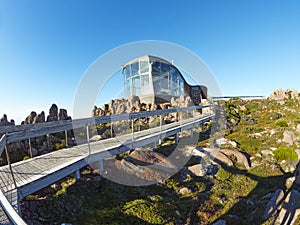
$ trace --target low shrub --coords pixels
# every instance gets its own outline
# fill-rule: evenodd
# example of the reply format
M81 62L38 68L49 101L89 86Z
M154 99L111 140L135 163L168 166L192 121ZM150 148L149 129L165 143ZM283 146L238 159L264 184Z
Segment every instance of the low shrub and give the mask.
M166 182L166 186L171 189L176 190L180 189L179 188L179 182L173 179L168 179Z
M278 122L277 120L275 124L278 126L283 127L288 127L288 123L284 120L278 120Z
M62 149L66 147L66 143L65 140L62 140L61 143L56 143L55 145L55 149L58 150Z
M299 158L298 157L297 153L294 151L295 150L289 147L280 147L274 151L274 156L277 161L284 160L291 160L295 161Z
M246 109L250 110L248 111L253 111L258 109L259 105L257 102L251 102L245 105Z
M29 156L25 156L24 155L23 160L27 160L31 158Z
M129 202L126 203L123 208L124 212L124 215L137 217L150 224L165 224L165 220L160 214L160 207L157 206L160 204L154 204L146 200L142 199L136 199L136 200Z

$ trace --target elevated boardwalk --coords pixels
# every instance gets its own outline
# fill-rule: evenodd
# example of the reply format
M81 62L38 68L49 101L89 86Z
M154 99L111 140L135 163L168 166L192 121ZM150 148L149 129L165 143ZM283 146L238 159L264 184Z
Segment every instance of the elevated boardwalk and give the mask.
M168 113L174 113L174 109L168 110L162 110L132 114L124 115L119 118L113 120L118 121L124 120L125 116L129 120L134 120L134 118L143 118L147 116L160 115L160 125L151 129L135 132L133 128L131 133L111 138L98 141L84 144L73 147L60 150L19 162L0 167L0 185L1 189L0 202L3 210L0 209L0 224L25 224L20 217L16 219L16 212L20 212L19 203L25 197L73 173L79 173L79 170L89 164L97 162L101 168L101 160L135 148L144 146L158 141L170 136L175 135L182 131L192 129L197 126L213 119L213 114L207 115L195 116L194 111L205 107L199 106L201 108L186 108L187 111L192 111L194 116L191 118L168 124L162 125L161 115ZM32 128L21 132L16 128L9 128L17 130L1 138L0 147L4 147L7 141L13 142L52 133L60 132L71 128L69 122L61 122L62 124L51 125L50 129L44 124L39 128ZM95 125L87 121L78 125L77 121L73 121L73 126L82 127L83 124L88 126ZM97 118L101 121L107 122L107 118ZM11 205L5 204L5 197ZM96 119L95 124L99 124ZM6 217L9 217L10 223Z

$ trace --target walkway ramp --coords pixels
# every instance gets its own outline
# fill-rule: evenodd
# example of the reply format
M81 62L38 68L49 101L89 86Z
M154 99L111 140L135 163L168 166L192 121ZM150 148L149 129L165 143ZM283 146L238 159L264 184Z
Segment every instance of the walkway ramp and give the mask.
M213 119L214 115L205 115L191 118L168 124L158 126L154 128L146 130L134 132L116 137L80 145L56 151L43 155L9 165L0 167L0 187L2 192L17 213L19 210L19 202L28 195L48 186L69 175L78 171L90 163L102 161L101 160L135 148L144 146L158 141L170 136L175 135L182 131L192 129L196 126L204 123ZM3 210L0 210L0 224L10 224ZM6 214L11 212L6 209ZM0 198L1 206L3 203ZM58 131L54 129L53 133ZM27 138L26 134L23 135Z

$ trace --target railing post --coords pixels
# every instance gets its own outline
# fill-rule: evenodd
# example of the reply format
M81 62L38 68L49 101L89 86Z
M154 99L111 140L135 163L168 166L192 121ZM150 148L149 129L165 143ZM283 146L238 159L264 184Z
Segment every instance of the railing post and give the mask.
M7 144L5 144L5 149L7 161L9 168L12 178L15 188L16 189L17 189L17 185L14 175L12 168L11 163L10 157L8 149Z
M163 143L162 142L162 114L160 114L160 135L159 144Z
M91 153L90 143L89 132L89 127L87 123L86 127L87 141L88 146L89 156Z
M111 135L111 139L113 136L113 122L111 121L110 131Z
M132 136L132 149L133 149L134 135L134 119L132 119L131 122Z
M67 148L68 146L68 133L66 129L65 131L65 144Z
M50 145L50 134L47 134L46 136L47 142L47 146L49 149Z
M193 109L192 112L193 122L193 126L191 130L191 138L193 138L194 124L195 126L194 122L195 124L195 109Z
M29 143L28 141L29 147L29 149L30 157L33 158L32 147L31 142L31 138L28 139Z
M194 125L195 117L195 109L192 110L193 118L193 123Z
M139 131L141 131L141 125L140 118L138 118Z

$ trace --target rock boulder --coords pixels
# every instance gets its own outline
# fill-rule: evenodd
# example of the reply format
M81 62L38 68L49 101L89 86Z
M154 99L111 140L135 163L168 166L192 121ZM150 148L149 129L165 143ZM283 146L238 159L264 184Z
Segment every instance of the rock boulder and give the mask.
M58 121L58 108L56 104L52 104L51 108L49 110L49 115L47 117L47 122L56 121Z
M34 122L35 118L37 115L37 113L33 111L32 111L29 116L27 116L24 122L26 123L24 124L32 124Z
M286 130L285 130L283 134L284 138L283 136L283 141L291 145L293 145L297 138L295 134L293 132Z
M248 159L246 155L239 151L232 150L226 149L221 149L220 151L227 156L234 155L236 157L237 161L238 162L244 165L247 170L250 169L251 166Z
M41 123L45 122L45 114L43 110L41 113L35 116L33 121L34 125L36 123Z

